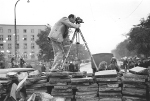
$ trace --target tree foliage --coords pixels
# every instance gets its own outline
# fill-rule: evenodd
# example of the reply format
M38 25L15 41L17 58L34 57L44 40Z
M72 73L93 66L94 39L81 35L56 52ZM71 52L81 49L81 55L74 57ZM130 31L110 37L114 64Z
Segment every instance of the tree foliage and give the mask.
M128 37L129 42L127 46L127 49L130 51L136 51L138 55L139 54L142 54L146 56L146 57L150 55L150 51L149 53L150 47L150 15L149 15L146 20L143 18L141 20L140 24L139 24L132 28L128 34L129 38Z
M39 34L38 32L38 36L37 34L38 38L36 41L36 42L40 49L38 57L39 60L49 61L49 60L54 58L53 48L52 47L51 42L52 41L48 40L48 35L51 29L52 28L47 27L43 32L42 30Z
M4 61L5 60L4 55L4 53L0 52L0 61Z
M127 39L117 45L116 49L112 50L112 52L116 58L120 59L121 58L127 56L125 57L132 56L136 55L136 52L132 51L131 53L127 48L127 46L129 41Z

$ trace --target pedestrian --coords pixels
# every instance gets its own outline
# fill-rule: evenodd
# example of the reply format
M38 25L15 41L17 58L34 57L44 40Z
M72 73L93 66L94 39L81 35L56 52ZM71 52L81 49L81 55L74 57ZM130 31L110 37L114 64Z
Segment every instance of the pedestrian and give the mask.
M64 17L62 18L57 22L55 24L52 28L48 36L52 43L52 45L54 53L54 61L52 65L52 69L51 67L50 71L56 71L57 69L61 70L63 69L62 67L60 68L57 67L60 66L62 64L63 60L64 52L63 48L63 44L62 44L65 39L67 38L68 34L68 29L71 28L79 28L80 26L80 24L74 24L76 20L76 16L72 14L71 13L68 17Z

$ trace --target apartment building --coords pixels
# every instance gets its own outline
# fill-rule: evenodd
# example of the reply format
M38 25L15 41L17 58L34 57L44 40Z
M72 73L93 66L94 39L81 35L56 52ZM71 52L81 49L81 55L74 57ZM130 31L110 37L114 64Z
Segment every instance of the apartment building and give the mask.
M17 25L17 56L18 58L22 56L25 60L35 60L39 59L37 57L39 50L39 48L35 41L36 41L38 37L37 38L37 34L41 32L41 30L45 30L46 26L44 25ZM9 60L11 57L15 55L15 32L14 25L2 24L0 24L0 52L3 52L5 54L5 58Z

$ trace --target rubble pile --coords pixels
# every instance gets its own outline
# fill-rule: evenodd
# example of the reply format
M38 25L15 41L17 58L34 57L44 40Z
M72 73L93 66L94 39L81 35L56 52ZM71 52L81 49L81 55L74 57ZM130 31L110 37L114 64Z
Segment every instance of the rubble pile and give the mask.
M95 73L96 82L98 83L98 93L99 91L98 95L100 100L98 101L122 101L121 87L120 86L121 82L116 71L114 70L107 70L103 71L100 71Z
M10 81L8 77L6 77L6 74L0 74L0 99L6 96L7 95L7 91L6 93L8 87L9 87L10 82L11 84L11 79Z

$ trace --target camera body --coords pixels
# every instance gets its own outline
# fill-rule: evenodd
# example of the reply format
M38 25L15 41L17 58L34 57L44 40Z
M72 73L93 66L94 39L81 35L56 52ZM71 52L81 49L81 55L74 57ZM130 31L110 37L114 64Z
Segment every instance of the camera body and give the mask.
M76 23L76 24L85 23L82 21L84 20L79 17L78 17L75 19Z

